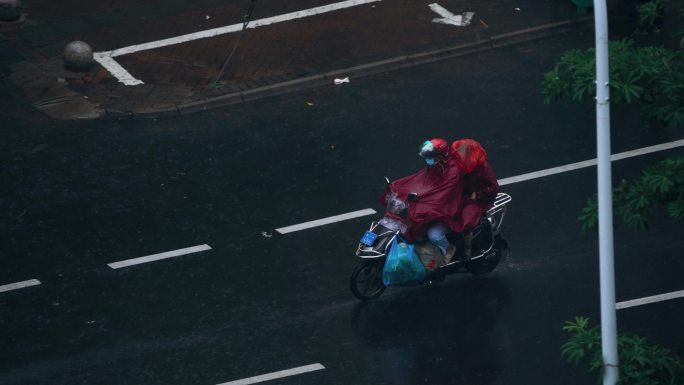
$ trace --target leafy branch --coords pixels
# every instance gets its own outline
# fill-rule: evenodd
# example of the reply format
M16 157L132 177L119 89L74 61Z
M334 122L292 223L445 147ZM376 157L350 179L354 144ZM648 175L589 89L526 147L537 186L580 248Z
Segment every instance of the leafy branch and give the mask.
M620 385L682 385L684 381L684 364L673 352L658 345L649 343L646 338L631 334L618 334L618 353L619 359ZM596 326L589 328L589 318L583 317L577 317L572 321L566 321L563 330L571 334L570 338L561 347L561 356L568 362L575 365L584 365L588 367L589 372L596 373L600 377L603 373L603 363L600 328Z
M635 47L632 40L623 40L609 42L610 73L608 78L612 98L617 102L642 104L647 115L667 125L680 125L684 123L684 52L654 46L642 47ZM581 101L591 100L595 93L595 48L590 48L585 50L569 50L562 54L552 71L545 73L542 82L542 91L545 103L566 99Z
M655 24L657 19L662 18L664 9L664 4L663 0L651 0L637 7L637 9L639 16L639 20L640 24L645 25L651 26Z
M636 179L630 182L623 180L618 187L613 188L613 199L614 215L621 217L624 223L630 228L636 230L647 230L649 226L649 220L656 206L663 206L670 217L684 221L684 158L673 158L664 160L648 168ZM587 204L581 211L579 218L583 229L587 230L596 227L598 220L598 208L597 195L588 199Z

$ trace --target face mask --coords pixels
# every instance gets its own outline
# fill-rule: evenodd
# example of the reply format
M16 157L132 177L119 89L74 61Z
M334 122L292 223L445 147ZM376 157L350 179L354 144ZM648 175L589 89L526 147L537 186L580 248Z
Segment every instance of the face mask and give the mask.
M427 164L428 165L430 166L435 164L435 159L433 158L426 158L425 161Z

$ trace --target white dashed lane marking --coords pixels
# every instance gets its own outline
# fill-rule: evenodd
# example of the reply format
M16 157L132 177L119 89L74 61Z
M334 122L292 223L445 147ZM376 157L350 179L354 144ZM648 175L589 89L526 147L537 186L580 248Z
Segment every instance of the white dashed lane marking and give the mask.
M41 283L39 280L35 279L32 279L24 281L4 285L0 285L0 292L5 292L14 290L33 286L40 285Z
M212 249L209 245L204 244L204 245L195 246L187 248L155 254L147 256L131 259L110 263L107 265L113 269L116 269L130 266L154 261L195 253Z
M594 166L598 163L596 159L593 159L565 165L524 174L499 180L499 185L503 186L504 185L526 181L552 175L588 167ZM684 146L684 139L675 141L615 154L611 156L611 160L615 161L629 158L647 154L679 147Z
M597 163L596 158L575 163L533 172L523 174L498 180L500 186L521 182L562 173L588 167L595 166ZM343 214L290 226L276 229L279 233L284 234L296 231L307 229L362 216L374 214L376 212L371 209L366 209ZM684 139L620 153L611 156L611 160L615 161L666 150L684 146Z
M616 303L616 308L617 310L648 304L684 297L684 290L673 292L652 296Z
M247 385L281 378L310 372L324 369L326 368L322 365L318 363L280 371L243 379L224 383L218 385Z
M302 230L325 225L337 222L355 218L369 215L377 213L372 209L364 209L344 214L337 215L325 218L298 224L277 229L275 230L281 234L284 234Z

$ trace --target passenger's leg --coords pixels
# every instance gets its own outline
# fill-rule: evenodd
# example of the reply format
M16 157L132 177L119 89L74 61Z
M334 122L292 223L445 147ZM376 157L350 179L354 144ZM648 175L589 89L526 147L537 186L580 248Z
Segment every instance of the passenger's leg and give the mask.
M447 255L447 249L450 245L445 235L450 231L448 227L441 223L438 223L429 228L427 234L430 241L432 243L438 247L442 253L442 255Z
M470 258L472 253L472 243L473 235L472 231L467 233L464 237L464 241L465 245L464 252L466 258Z

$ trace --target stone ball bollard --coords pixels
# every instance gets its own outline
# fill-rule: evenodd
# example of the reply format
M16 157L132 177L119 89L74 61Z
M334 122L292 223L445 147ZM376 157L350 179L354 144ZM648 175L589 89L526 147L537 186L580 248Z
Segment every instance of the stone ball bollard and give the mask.
M90 45L82 41L74 41L67 44L64 50L64 61L66 69L81 70L87 70L94 64L93 51Z
M0 21L6 21L6 22L18 20L21 16L21 0L0 0Z

